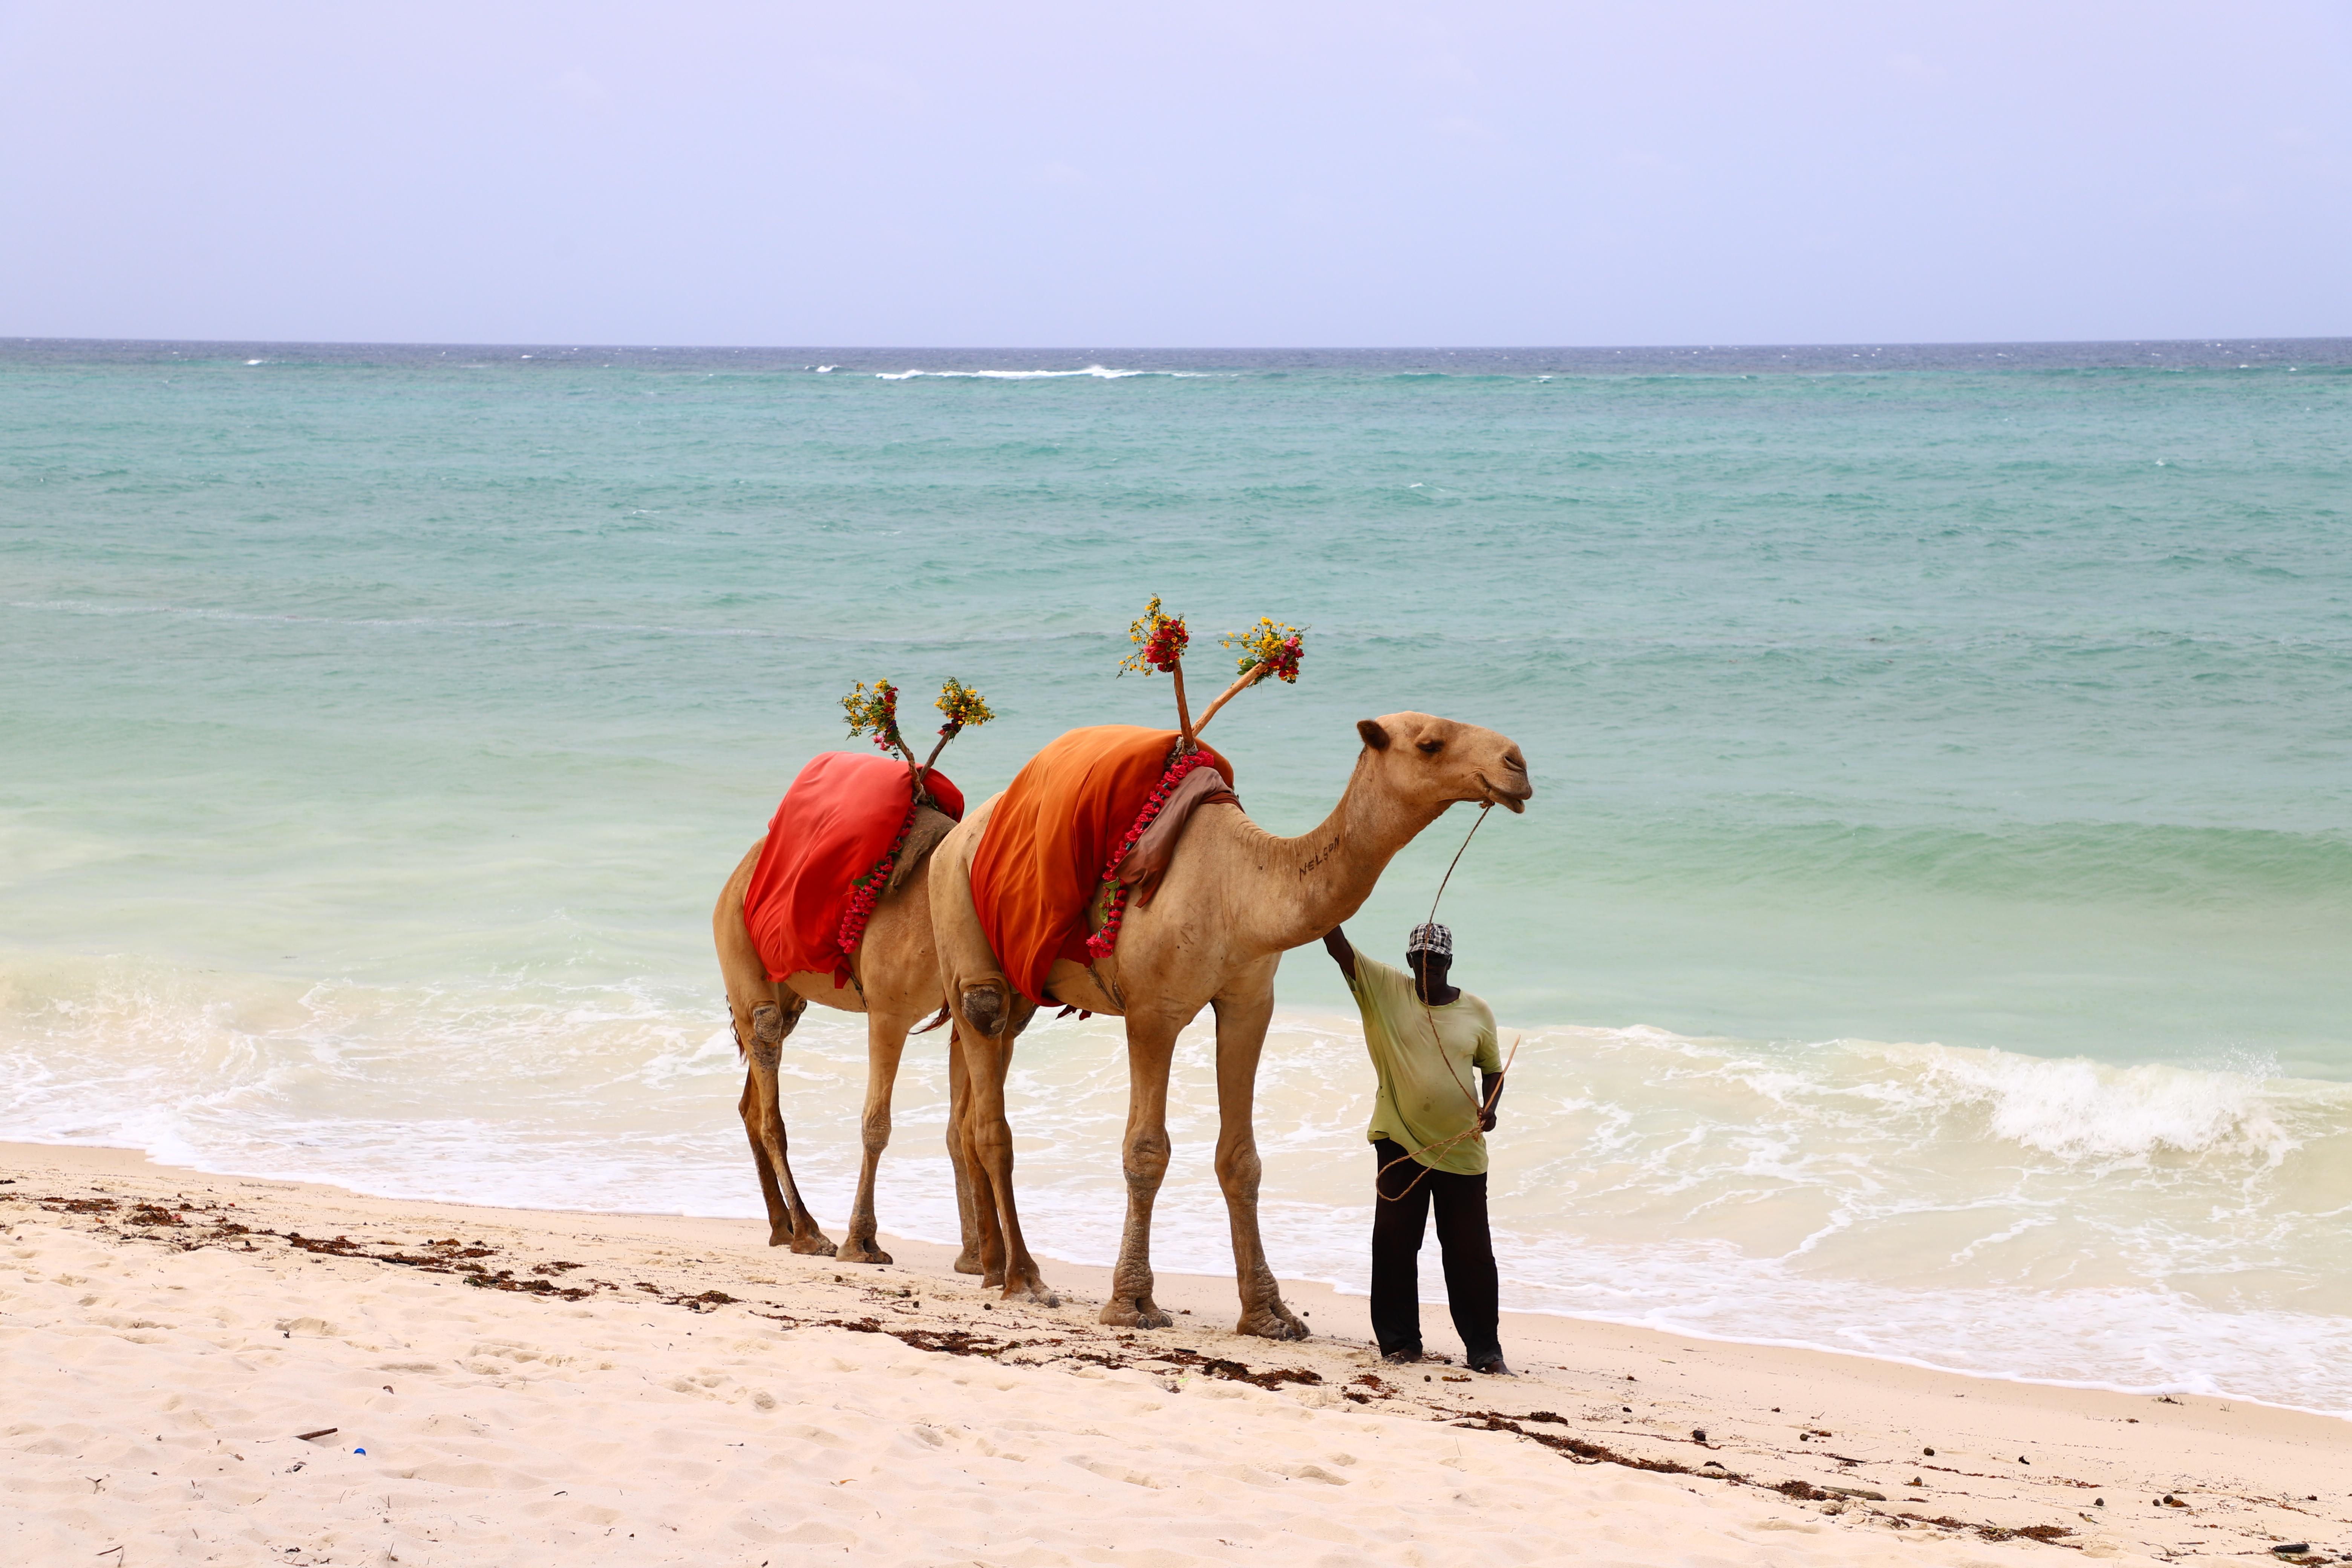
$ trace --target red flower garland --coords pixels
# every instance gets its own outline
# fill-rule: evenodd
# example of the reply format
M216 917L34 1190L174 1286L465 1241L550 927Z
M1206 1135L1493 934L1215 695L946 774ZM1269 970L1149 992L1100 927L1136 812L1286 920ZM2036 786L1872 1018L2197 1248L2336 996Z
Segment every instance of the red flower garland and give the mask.
M1085 946L1090 962L1099 961L1115 951L1129 889L1115 881L1122 863L1160 813L1177 785L1195 769L1210 764L1206 752L1195 751L1177 756L1169 765L1133 825L1112 853L1100 879L1113 885L1103 927L1090 935Z
M845 956L854 955L862 942L864 932L913 826L920 802L911 802L904 820L888 851L875 865L866 876L854 882L838 928L837 942Z

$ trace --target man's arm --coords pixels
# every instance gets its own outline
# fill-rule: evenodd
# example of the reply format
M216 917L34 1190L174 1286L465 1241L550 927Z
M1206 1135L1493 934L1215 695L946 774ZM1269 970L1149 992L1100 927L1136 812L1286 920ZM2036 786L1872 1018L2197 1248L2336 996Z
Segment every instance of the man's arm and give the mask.
M1499 1051L1499 1042L1494 1028L1491 1012L1486 1012L1475 1058L1480 1075L1481 1125L1484 1131L1494 1131L1496 1120L1496 1110L1503 1087L1505 1064Z
M1481 1121L1482 1130L1494 1131L1497 1119L1496 1112L1504 1084L1505 1075L1499 1071L1481 1074L1481 1102L1484 1108Z
M1354 980L1356 973L1356 957L1352 946L1345 935L1343 927L1336 926L1325 934L1323 941L1327 950L1350 982Z

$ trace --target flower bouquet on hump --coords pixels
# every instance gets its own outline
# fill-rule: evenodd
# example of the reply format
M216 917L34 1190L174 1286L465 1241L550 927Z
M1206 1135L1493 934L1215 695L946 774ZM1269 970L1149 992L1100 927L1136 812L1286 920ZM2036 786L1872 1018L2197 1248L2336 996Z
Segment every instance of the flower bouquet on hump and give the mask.
M1106 885L1102 923L1085 942L1089 962L1098 962L1115 951L1132 886L1139 883L1146 902L1159 872L1149 868L1150 857L1137 857L1140 874L1129 860L1160 816L1181 794L1222 786L1221 778L1195 779L1195 773L1209 768L1211 755L1198 745L1197 735L1229 700L1269 675L1295 684L1303 654L1303 632L1262 617L1251 630L1221 637L1223 647L1241 649L1237 677L1195 721L1189 715L1181 662L1190 637L1183 620L1165 615L1156 595L1129 630L1136 651L1121 664L1121 671L1169 673L1174 681L1181 737L1162 774L1129 829L1112 850L1099 879Z
M939 739L928 757L919 762L899 729L897 714L899 689L885 679L876 682L871 691L860 681L842 701L851 736L868 735L882 752L901 756L909 765L915 804L929 799L925 785L926 775L950 742L965 728L982 726L995 717L980 693L950 677L943 684L935 705L947 720L938 730Z
M862 941L863 931L889 880L923 805L935 805L928 787L929 773L946 746L965 728L981 726L995 717L980 693L950 677L943 683L935 706L945 716L930 754L919 761L901 732L898 719L898 689L886 679L877 680L871 690L861 681L842 700L851 736L868 735L882 752L903 758L909 767L910 796L904 819L887 852L853 884L839 926L839 943L845 954L855 953Z
M1173 681L1181 731L1180 754L1194 751L1199 734L1227 702L1269 675L1289 684L1297 681L1303 653L1303 630L1263 617L1251 629L1219 638L1224 647L1240 649L1237 678L1204 710L1197 721L1191 717L1185 690L1181 660L1190 640L1184 620L1166 615L1156 595L1129 629L1135 652L1121 663L1120 670L1147 674L1155 670L1170 674Z

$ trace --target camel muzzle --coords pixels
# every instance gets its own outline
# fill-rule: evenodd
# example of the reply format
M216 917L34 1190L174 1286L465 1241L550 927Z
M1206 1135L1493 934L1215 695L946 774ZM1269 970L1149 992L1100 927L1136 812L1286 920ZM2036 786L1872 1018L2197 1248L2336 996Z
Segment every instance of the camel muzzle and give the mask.
M1485 797L1488 803L1501 805L1516 815L1524 813L1525 802L1533 796L1532 784L1523 784L1516 793L1498 786L1482 773L1477 775L1478 781L1486 793Z

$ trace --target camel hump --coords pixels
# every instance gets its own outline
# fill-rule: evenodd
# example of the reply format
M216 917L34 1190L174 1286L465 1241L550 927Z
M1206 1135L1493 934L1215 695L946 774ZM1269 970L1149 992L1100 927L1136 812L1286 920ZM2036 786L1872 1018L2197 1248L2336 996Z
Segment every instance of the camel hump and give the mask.
M1196 808L1212 803L1240 805L1227 780L1213 767L1198 767L1189 773L1165 799L1159 813L1118 867L1117 880L1136 889L1138 905L1149 904Z
M906 841L895 863L885 893L897 891L906 885L955 826L954 820L928 805L917 807L915 821L908 831Z

